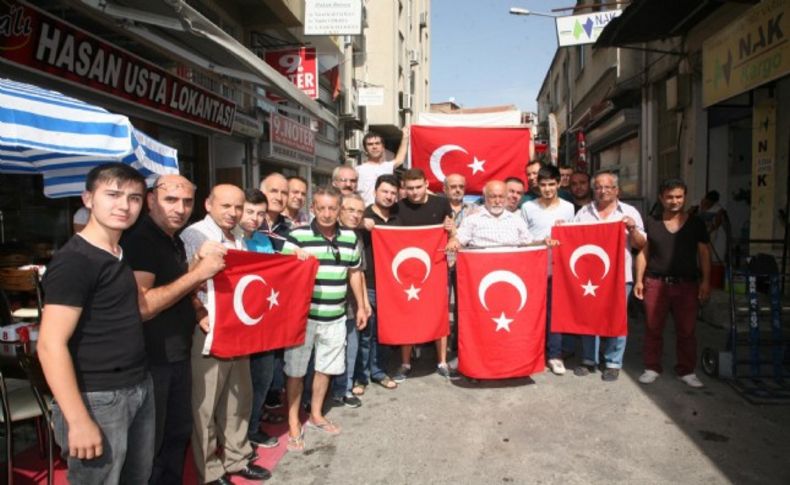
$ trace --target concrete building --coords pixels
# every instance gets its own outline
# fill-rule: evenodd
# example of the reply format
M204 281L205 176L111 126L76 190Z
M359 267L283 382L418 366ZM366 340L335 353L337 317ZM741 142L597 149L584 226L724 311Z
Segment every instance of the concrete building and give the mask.
M354 80L356 87L371 87L383 89L383 101L377 105L368 105L361 109L361 123L347 132L347 146L353 155L362 156L361 138L365 130L373 130L383 135L388 149L395 152L401 137L401 128L409 124L414 113L429 110L430 74L430 0L396 0L388 1L366 0L364 4L365 14L365 26L362 38L354 41Z
M636 48L642 57L641 96L645 137L640 142L643 155L649 162L645 167L646 195L655 201L658 181L669 176L680 176L688 183L690 203L697 203L708 190L717 190L731 221L735 254L742 257L760 250L780 255L787 244L788 174L788 154L790 146L790 49L785 39L790 29L790 3L780 0L766 0L759 2L664 2L653 0L634 1L604 31L595 46ZM724 241L720 237L716 244L718 255L724 255Z

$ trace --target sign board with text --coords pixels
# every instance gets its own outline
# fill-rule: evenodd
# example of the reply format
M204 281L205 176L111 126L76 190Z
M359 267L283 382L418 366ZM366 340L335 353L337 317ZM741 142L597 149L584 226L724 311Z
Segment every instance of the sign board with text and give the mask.
M605 27L612 19L619 16L623 10L610 10L589 14L557 17L555 21L558 40L558 46L562 47L595 43Z
M225 133L231 133L236 111L235 103L169 72L133 54L27 4L8 0L0 3L0 61L10 63L91 89L187 121Z
M750 216L750 239L773 239L774 235L775 207L776 167L776 145L777 141L776 130L776 116L777 104L775 98L768 98L756 103L753 108L752 127L752 141L753 147Z
M273 112L270 119L270 133L269 142L265 145L266 155L276 159L307 165L315 165L315 134L310 127L302 124L294 120Z
M754 6L732 23L703 42L703 106L708 107L790 73L790 43L787 38L790 33L790 3L785 0L765 0Z
M283 76L290 80L294 85L312 99L317 99L319 95L318 78L318 65L315 47L301 47L299 48L294 48L274 50L270 50L265 53L264 60L278 72ZM270 95L270 99L283 99L278 97Z
M362 35L362 0L305 0L305 9L304 35Z
M362 87L358 89L358 102L359 106L382 106L384 103L384 87Z

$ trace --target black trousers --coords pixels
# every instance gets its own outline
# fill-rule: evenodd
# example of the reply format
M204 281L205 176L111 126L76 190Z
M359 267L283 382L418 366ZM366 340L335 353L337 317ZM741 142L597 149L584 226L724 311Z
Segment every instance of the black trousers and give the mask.
M152 472L149 484L164 485L182 485L185 456L192 430L191 391L191 369L189 358L180 362L150 366L150 372L153 379L156 417L155 438L155 454Z

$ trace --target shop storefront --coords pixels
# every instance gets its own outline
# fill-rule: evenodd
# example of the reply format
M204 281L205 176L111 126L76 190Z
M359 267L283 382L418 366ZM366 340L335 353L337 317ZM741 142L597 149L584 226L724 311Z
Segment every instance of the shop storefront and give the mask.
M151 137L177 149L180 171L199 186L198 198L205 197L212 181L212 144L215 139L231 137L237 108L236 103L162 68L157 64L107 42L83 29L60 19L49 13L24 3L6 2L0 6L0 16L15 20L0 36L0 62L3 77L52 89L129 117L135 127ZM58 246L70 236L71 215L82 205L78 198L46 199L43 195L41 177L32 175L0 175L0 206L6 241L39 241Z

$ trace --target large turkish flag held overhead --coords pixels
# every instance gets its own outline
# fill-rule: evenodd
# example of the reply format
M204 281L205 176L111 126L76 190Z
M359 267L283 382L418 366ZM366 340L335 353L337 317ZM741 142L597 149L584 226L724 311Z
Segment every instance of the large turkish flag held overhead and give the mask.
M417 126L412 125L410 138L412 166L423 170L426 174L430 189L440 193L443 189L442 184L446 175L456 173L465 176L467 193L481 193L486 182L491 179L504 180L509 177L524 179L526 165L529 159L530 131L526 128L489 128Z
M501 251L459 251L457 262L459 333L459 372L473 378L493 379L529 376L544 369L544 358L546 315L547 263L547 250L543 248Z
M231 358L276 349L300 345L304 342L307 318L314 284L319 265L315 257L302 261L293 256L229 250L225 258L226 268L208 281L207 289L210 330L202 353L224 358Z
M399 227L375 227L372 232L375 265L378 333L380 344L415 344L436 340L449 334L447 268L444 250L447 243L447 233L441 225L433 226Z
M553 227L551 237L561 243L552 249L553 280L551 325L554 332L606 336L627 336L627 321L625 291L625 227L622 221L604 223L582 224L565 224Z

